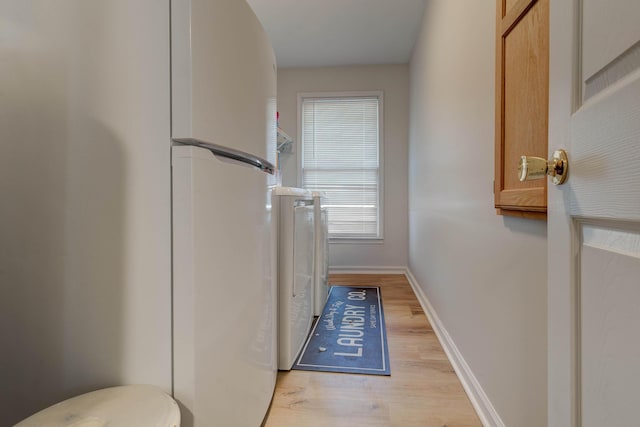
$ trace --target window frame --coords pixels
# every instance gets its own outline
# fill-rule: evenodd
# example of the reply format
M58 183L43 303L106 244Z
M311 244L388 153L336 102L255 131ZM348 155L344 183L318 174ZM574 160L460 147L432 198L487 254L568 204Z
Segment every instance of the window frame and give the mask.
M333 237L329 236L329 243L341 243L378 244L384 242L384 212L385 208L384 199L384 94L380 89L375 91L350 91L328 92L299 92L297 95L297 141L298 141L296 153L297 163L297 186L303 188L302 176L303 166L302 160L303 152L302 136L303 126L302 121L303 117L302 110L302 105L304 100L314 98L318 99L327 98L370 98L374 97L378 99L378 202L378 236L373 236L369 237L365 236L360 237L348 236L343 237L337 236Z

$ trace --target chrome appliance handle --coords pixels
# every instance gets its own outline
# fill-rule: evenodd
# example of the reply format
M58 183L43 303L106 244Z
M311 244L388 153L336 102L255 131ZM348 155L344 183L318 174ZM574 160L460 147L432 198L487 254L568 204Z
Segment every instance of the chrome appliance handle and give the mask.
M173 138L171 140L180 144L194 146L206 149L210 151L215 155L245 163L255 167L266 173L275 174L275 168L273 164L266 160L245 152L227 147L193 138Z

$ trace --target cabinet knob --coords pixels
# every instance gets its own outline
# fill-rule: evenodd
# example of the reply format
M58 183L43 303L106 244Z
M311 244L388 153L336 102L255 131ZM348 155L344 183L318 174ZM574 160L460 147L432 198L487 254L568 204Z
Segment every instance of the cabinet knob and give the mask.
M556 150L553 154L552 159L548 161L544 158L536 157L521 156L518 168L519 180L523 182L532 180L541 179L548 175L552 178L553 185L561 185L566 181L568 173L568 159L565 150Z

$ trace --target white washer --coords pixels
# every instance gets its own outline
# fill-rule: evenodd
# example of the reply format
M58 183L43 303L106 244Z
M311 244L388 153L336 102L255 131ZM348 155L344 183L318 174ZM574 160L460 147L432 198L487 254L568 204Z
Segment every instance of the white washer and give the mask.
M312 193L304 189L288 187L275 187L273 191L272 208L273 219L277 217L275 235L278 241L278 350L278 369L283 370L290 370L297 355L300 351L310 330L313 318L314 306L313 276L314 258L314 224L313 215L314 211Z
M314 316L320 316L327 300L329 291L328 282L328 216L327 209L324 205L325 194L323 192L316 191L312 192L314 209L315 246L314 269Z

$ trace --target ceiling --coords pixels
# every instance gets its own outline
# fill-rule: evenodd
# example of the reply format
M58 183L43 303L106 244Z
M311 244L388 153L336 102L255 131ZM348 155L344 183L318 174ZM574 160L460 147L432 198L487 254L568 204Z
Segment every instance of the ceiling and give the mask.
M247 0L262 23L273 45L279 67L309 67L372 64L408 63L420 28L425 0Z

